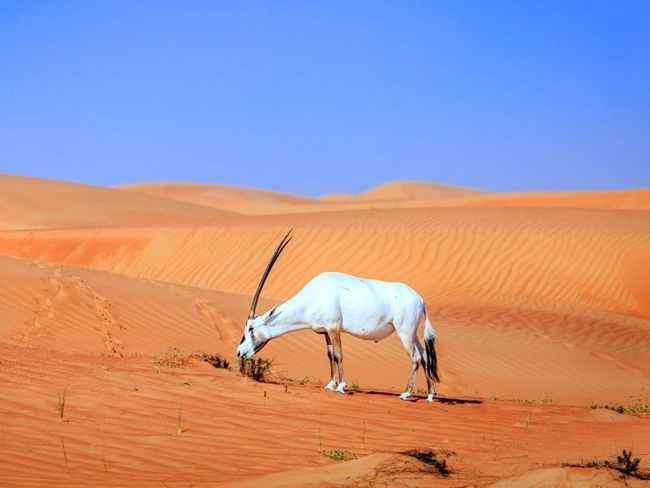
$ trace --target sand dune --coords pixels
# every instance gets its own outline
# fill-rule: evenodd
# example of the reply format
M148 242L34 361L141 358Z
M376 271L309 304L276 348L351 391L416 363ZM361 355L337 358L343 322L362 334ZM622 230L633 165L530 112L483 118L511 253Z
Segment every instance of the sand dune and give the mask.
M237 215L229 211L212 209L185 203L80 184L0 174L0 230L58 228L118 226L149 226L166 225L185 226L204 225L215 219Z
M432 183L403 181L383 184L360 194L331 194L315 199L260 189L234 187L226 185L207 185L172 183L159 183L124 185L114 188L122 190L208 206L247 215L261 215L324 212L336 212L375 209L419 208L476 207L570 208L587 208L641 210L650 210L650 189L640 189L612 191L491 193L473 189Z
M439 202L438 206L489 207L520 207L529 208L533 207L560 208L590 208L613 209L644 210L650 210L650 188L612 191L570 192L538 192L477 195Z
M369 201L405 201L424 200L431 201L437 199L444 199L483 195L488 193L483 191L469 188L425 182L409 181L400 181L398 182L391 182L379 185L359 195L349 194L339 194L323 195L322 199L328 201L350 201L354 200Z
M217 185L182 183L144 183L114 186L115 189L131 193L142 194L219 209L246 214L260 214L267 213L269 208L302 205L312 205L318 203L316 200L301 196L253 188L248 188L226 185Z
M2 176L0 250L0 422L4 440L0 445L0 485L7 486L214 486L469 486L546 484L550 486L616 485L623 482L612 471L565 466L611 457L624 448L645 456L650 450L648 414L631 415L589 408L589 404L644 402L650 387L650 214L644 208L647 190L532 196L494 195L440 185L398 182L373 189L363 196L317 199L215 185L133 185L128 191ZM191 354L219 353L233 363L254 289L274 247L290 227L295 236L272 272L257 311L263 311L295 294L309 278L324 270L337 270L369 277L408 282L424 297L436 327L442 381L440 402L399 402L410 369L406 353L395 335L377 344L343 336L346 379L359 388L344 396L323 391L329 372L323 337L305 330L271 341L260 354L275 361L269 384L243 379L236 370L214 369ZM431 447L456 470L453 477L441 478L399 451ZM338 462L319 454L322 449L354 451L357 461ZM68 399L62 419L56 405L65 390ZM426 386L421 375L415 389Z

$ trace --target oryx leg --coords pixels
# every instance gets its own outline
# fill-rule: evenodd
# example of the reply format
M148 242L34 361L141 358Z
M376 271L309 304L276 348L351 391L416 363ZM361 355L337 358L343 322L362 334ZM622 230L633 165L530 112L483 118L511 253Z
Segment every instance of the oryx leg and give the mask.
M335 364L333 346L328 333L322 333L325 337L327 345L327 352L330 363L331 380L330 381L324 389L330 390L334 390L337 385Z
M435 395L434 380L430 370L427 367L427 354L424 348L420 343L416 336L415 343L421 357L420 363L425 374L427 382L427 386L428 394L427 401L432 402Z
M328 330L327 334L332 347L333 357L338 370L338 386L335 391L340 393L344 393L344 389L346 385L344 377L342 362L343 360L341 343L340 330Z
M406 389L402 395L400 395L400 399L405 400L411 396L414 384L416 379L419 366L424 357L422 353L423 348L414 334L398 333L398 335L411 359L411 374Z

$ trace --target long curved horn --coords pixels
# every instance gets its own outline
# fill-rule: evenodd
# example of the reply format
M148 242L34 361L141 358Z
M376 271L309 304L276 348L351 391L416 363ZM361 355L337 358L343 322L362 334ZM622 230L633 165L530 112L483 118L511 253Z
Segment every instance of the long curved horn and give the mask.
M273 266L281 253L292 238L289 235L293 229L290 229L288 233L284 237L276 249L263 274L256 291L252 303L251 308L249 312L249 319L253 319L255 316L255 312L257 304L261 291L268 276Z

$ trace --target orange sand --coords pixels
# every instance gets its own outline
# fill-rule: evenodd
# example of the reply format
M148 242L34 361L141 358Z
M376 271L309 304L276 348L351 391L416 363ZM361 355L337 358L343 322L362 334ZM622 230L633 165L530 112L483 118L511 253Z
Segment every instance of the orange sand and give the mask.
M609 470L565 466L610 458L626 448L638 456L650 455L650 416L589 408L591 402L629 404L650 390L650 189L609 192L501 194L416 182L387 183L361 195L331 195L318 199L222 185L146 184L110 189L12 176L0 176L0 410L0 486L490 486L645 486ZM278 240L291 227L295 236L271 274L258 312L290 297L318 272L332 270L411 284L426 300L437 333L442 382L439 402L398 401L408 378L408 358L396 336L376 344L343 336L346 378L360 387L346 396L323 391L329 371L323 338L306 330L270 342L260 355L275 360L270 384L242 379L235 366L228 372L189 357L194 352L220 353L232 362L257 280ZM446 478L423 471L421 465L398 452L429 447L447 459L455 474ZM319 449L352 451L359 459L342 462L321 456ZM63 419L55 408L63 391L67 394ZM641 468L650 470L650 457L641 460ZM415 389L426 387L421 373Z

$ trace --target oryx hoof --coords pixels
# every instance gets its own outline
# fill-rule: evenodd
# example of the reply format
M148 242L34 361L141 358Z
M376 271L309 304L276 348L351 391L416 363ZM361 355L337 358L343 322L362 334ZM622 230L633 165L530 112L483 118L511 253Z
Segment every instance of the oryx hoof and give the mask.
M336 381L330 381L325 387L326 390L334 390L337 385Z
M398 397L402 400L407 400L411 395L411 393L409 392L405 392Z

